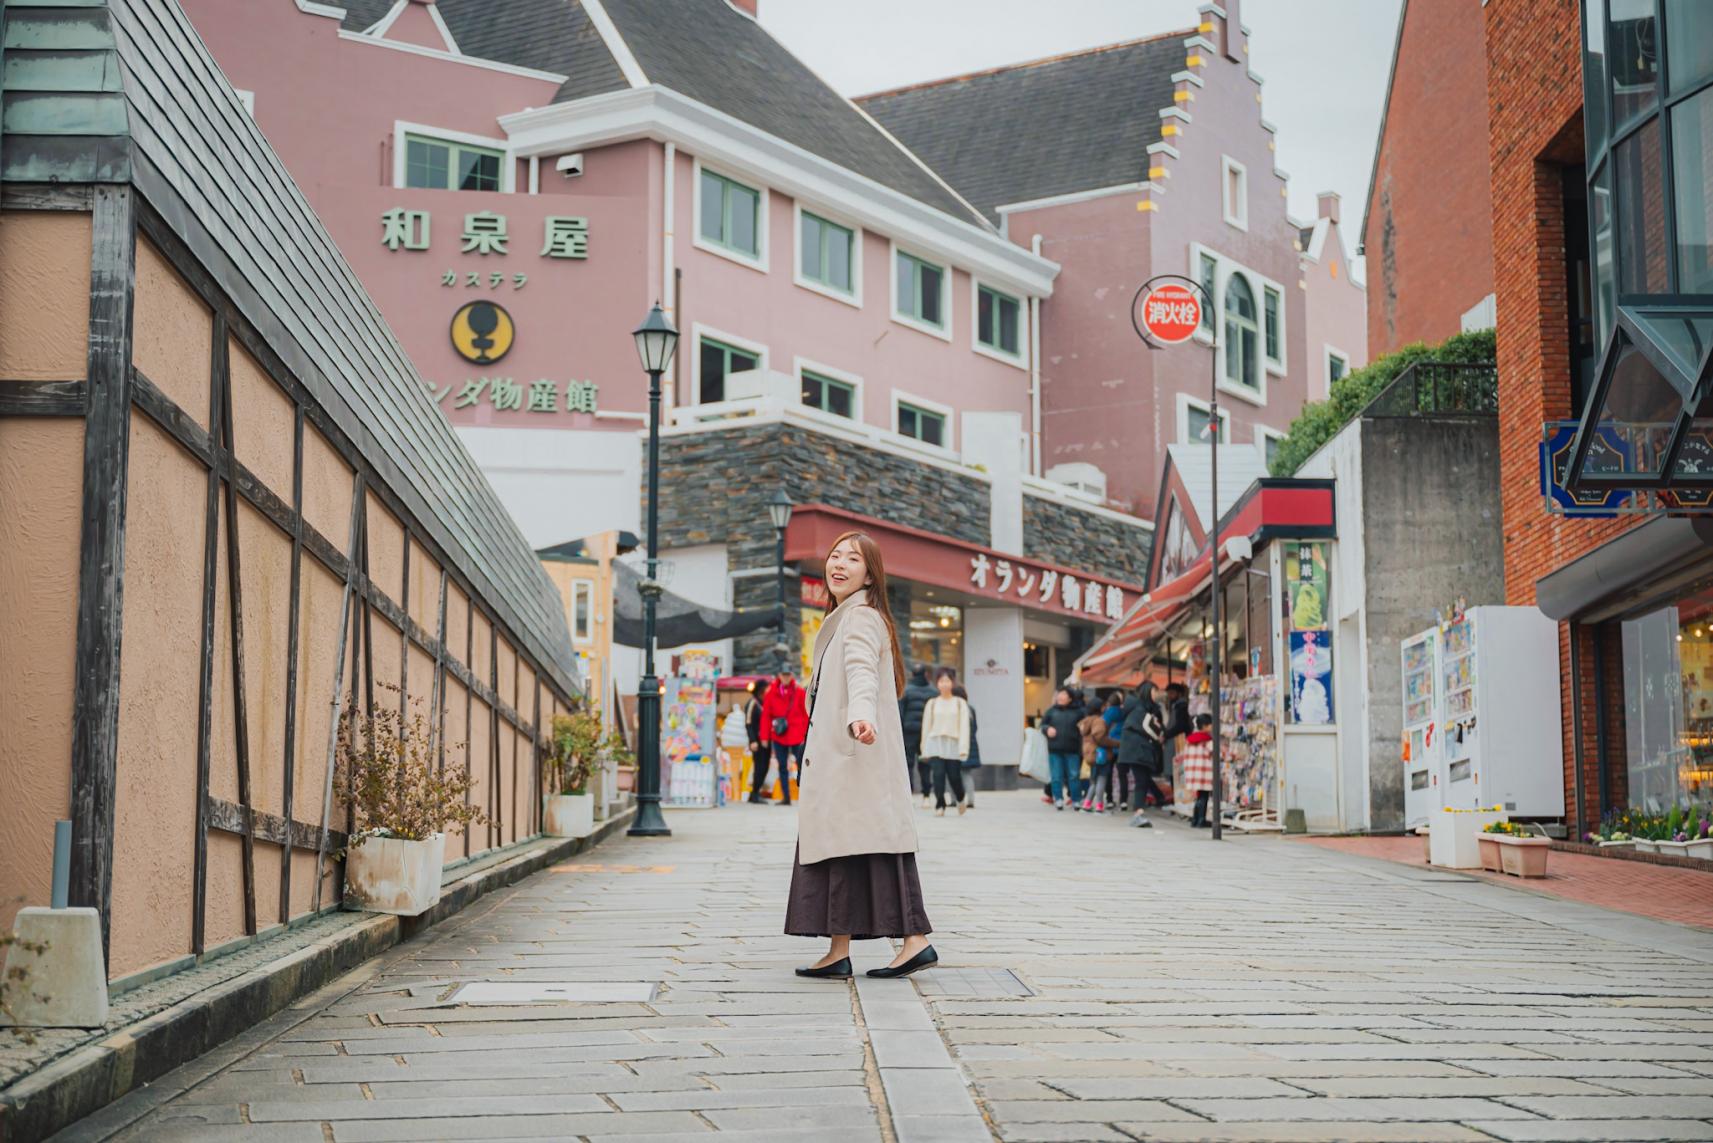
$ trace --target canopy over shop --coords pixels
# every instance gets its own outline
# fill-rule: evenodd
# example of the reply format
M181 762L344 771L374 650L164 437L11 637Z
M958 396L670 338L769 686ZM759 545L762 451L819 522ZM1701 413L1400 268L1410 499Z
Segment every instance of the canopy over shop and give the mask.
M1277 827L1298 734L1325 737L1336 732L1332 695L1330 543L1336 534L1332 480L1259 478L1248 484L1221 516L1217 529L1202 527L1201 517L1175 453L1168 463L1161 506L1180 540L1176 555L1162 543L1150 569L1151 590L1079 660L1076 680L1084 686L1120 687L1181 682L1189 689L1191 714L1208 712L1213 631L1208 616L1213 590L1223 591L1220 645L1222 653L1221 722L1224 804L1242 826ZM1325 744L1303 742L1304 763L1313 763Z

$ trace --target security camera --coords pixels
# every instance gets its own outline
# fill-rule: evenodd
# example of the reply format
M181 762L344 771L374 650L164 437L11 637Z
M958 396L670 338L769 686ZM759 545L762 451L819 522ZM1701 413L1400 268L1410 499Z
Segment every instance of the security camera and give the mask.
M577 177L584 173L584 156L581 152L560 156L556 162L556 169L567 179Z

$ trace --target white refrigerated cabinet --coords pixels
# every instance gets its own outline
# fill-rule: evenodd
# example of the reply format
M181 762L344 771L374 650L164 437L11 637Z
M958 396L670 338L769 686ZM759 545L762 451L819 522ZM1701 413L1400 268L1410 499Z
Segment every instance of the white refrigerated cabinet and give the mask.
M1439 695L1439 629L1435 627L1402 642L1401 650L1404 714L1403 759L1406 829L1430 823L1431 815L1442 807L1437 762L1439 750L1437 727L1440 712Z
M1456 621L1404 641L1406 731L1421 724L1420 687L1412 709L1410 675L1412 663L1419 669L1424 654L1410 651L1425 639L1433 661L1432 700L1434 707L1432 742L1424 742L1428 775L1427 793L1415 788L1420 768L1413 757L1405 766L1406 817L1425 813L1427 822L1443 807L1470 809L1498 806L1516 818L1560 818L1565 814L1558 625L1535 608L1491 605L1472 608Z

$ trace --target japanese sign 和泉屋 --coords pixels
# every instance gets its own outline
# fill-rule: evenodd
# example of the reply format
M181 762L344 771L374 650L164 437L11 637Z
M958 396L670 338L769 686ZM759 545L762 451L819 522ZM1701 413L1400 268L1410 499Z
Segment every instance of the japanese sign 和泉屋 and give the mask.
M482 256L503 256L511 253L511 237L507 216L491 211L465 213L457 252ZM392 251L426 251L432 248L432 219L429 211L395 207L382 213L382 244ZM547 216L543 221L542 244L538 253L541 258L584 260L588 255L589 228L587 217Z
M970 558L970 583L977 591L997 597L1011 598L1064 611L1077 612L1100 620L1115 621L1123 618L1126 604L1124 589L1116 585L1011 558L978 553Z

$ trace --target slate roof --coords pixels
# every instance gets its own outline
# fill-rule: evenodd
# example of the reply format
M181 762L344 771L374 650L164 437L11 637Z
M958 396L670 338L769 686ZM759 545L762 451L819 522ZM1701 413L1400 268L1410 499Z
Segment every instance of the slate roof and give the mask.
M581 686L559 596L525 539L444 416L426 395L423 381L313 211L205 48L175 0L98 0L75 7L39 7L11 1L6 7L8 43L16 30L22 40L7 49L4 149L0 151L0 175L9 181L128 182L229 291L236 308L258 329L433 540L564 691ZM17 131L23 100L43 107L31 134ZM39 69L42 90L18 90Z
M1184 39L1194 31L1183 31L865 96L856 101L989 218L998 221L997 206L1145 180L1149 163L1146 147L1162 140L1160 110L1173 106L1172 74L1185 68Z
M856 106L829 86L759 24L723 0L603 0L606 13L650 83L668 88L964 221L982 224L981 215ZM438 9L462 52L468 55L567 75L553 102L562 103L628 88L624 75L578 0L438 0ZM349 0L343 27L358 31L377 22L391 6L388 0Z

